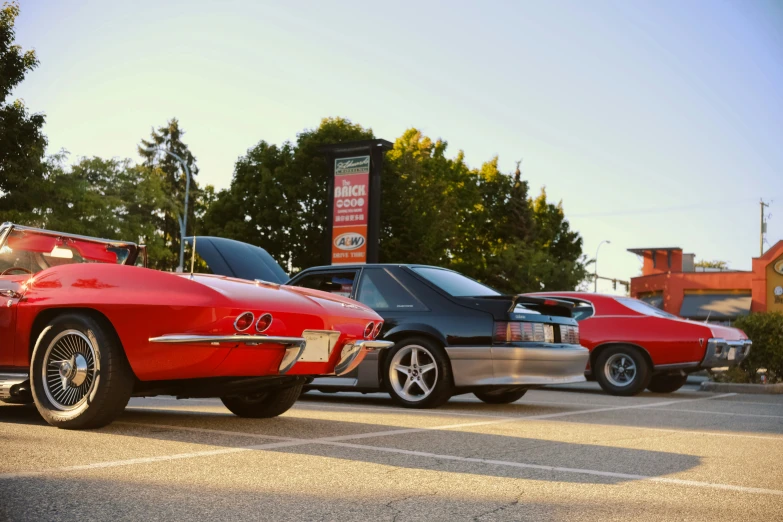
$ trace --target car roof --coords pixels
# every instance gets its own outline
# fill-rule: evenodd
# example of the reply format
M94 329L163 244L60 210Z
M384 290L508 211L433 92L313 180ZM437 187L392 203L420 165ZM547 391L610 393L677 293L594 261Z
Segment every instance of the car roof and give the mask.
M454 271L446 268L429 265L419 264L397 263L368 263L364 264L347 264L325 265L310 267L301 271L300 273L307 271L321 270L348 269L357 269L371 267L397 267L420 268L431 268L452 271Z

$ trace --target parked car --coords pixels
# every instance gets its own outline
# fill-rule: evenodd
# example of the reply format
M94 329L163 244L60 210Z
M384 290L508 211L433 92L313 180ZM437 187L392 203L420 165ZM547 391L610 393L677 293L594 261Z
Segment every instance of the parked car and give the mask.
M574 304L573 314L580 326L581 344L591 350L588 378L597 380L601 387L609 394L627 396L638 394L646 388L657 393L668 393L676 391L684 385L688 374L704 369L738 365L749 353L752 343L740 329L685 320L634 298L578 292L549 292L529 294L536 297L566 300Z
M306 387L325 391L387 391L396 402L407 407L436 407L455 394L472 392L485 403L507 403L519 400L528 389L548 384L582 382L589 352L580 346L577 323L571 316L572 304L552 299L503 295L454 271L422 265L373 264L369 265L338 265L310 268L298 273L287 285L325 291L337 296L354 299L376 311L384 320L381 338L395 342L390 350L368 356L355 370L340 377L317 378ZM248 244L218 238L198 238L196 249L210 270L229 275L246 267Z
M219 397L230 411L244 417L273 417L288 410L314 375L343 375L351 372L367 354L393 343L374 340L382 327L382 318L370 309L348 299L324 292L206 274L174 274L145 268L146 250L130 242L104 240L4 223L0 231L0 400L11 402L34 402L46 422L62 428L95 428L109 423L123 410L131 396L176 395L180 397Z

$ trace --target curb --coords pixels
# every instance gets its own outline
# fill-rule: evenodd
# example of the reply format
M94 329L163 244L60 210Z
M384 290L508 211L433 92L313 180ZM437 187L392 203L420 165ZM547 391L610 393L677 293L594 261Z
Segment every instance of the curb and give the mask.
M783 394L783 383L771 384L752 384L730 383L706 382L702 382L699 390L703 391L748 394Z

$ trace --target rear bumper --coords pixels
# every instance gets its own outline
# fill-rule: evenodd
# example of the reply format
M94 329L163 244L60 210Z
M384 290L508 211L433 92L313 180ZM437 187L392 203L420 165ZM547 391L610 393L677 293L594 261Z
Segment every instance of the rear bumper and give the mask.
M584 372L589 358L589 350L580 346L567 344L518 343L514 345L483 347L447 347L446 350L451 360L455 387L512 385L541 386L539 385L585 382Z
M327 330L305 330L301 337L279 337L243 334L235 335L202 335L182 334L166 335L149 339L149 343L180 344L207 344L218 347L224 344L242 345L267 349L279 349L282 353L282 358L278 368L278 375L285 375L299 362L310 362L325 363L332 359L333 350L338 346L340 332ZM349 340L342 346L338 360L333 372L328 374L341 376L355 369L362 361L368 353L390 347L394 343L386 341L364 340Z
M728 341L724 339L716 338L708 339L705 355L700 365L703 368L707 368L731 366L737 365L748 356L752 343L750 339Z

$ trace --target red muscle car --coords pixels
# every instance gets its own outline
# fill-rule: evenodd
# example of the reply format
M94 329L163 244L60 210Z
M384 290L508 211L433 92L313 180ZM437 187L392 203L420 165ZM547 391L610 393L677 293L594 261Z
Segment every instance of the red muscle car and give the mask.
M646 388L657 393L674 392L685 384L688 373L710 368L737 365L748 355L752 343L740 329L690 321L670 314L639 300L626 297L576 292L553 292L533 294L574 302L573 316L578 321L581 345L591 350L586 376L597 381L606 392L615 395L628 396L638 394Z
M201 274L174 274L145 268L147 251L133 243L100 239L7 224L0 225L0 401L22 403L34 402L45 421L62 428L95 428L109 423L124 409L130 397L170 394L180 397L220 397L228 409L241 417L275 417L290 408L311 376L342 375L354 369L369 351L382 349L393 343L373 340L381 328L381 318L374 311L354 301L323 292L264 282Z

